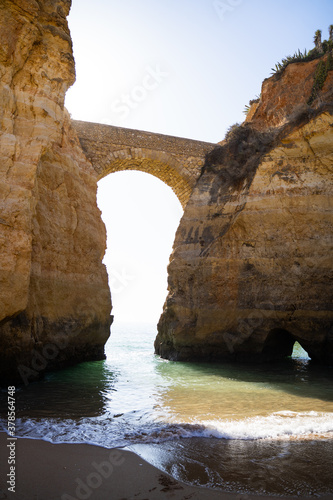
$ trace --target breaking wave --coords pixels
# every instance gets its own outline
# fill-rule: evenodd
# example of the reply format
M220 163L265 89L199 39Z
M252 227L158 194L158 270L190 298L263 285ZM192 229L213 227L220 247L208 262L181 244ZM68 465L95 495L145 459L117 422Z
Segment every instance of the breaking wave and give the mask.
M127 446L138 443L158 443L183 438L199 437L232 440L292 439L309 439L314 438L333 439L333 414L312 411L303 413L288 411L280 411L267 416L259 416L237 420L210 420L185 424L180 422L167 423L159 422L136 425L126 419L126 414L112 421L86 418L79 421L51 419L16 419L17 436L44 440L54 443L85 443L99 445L107 448ZM5 421L1 427L5 431Z

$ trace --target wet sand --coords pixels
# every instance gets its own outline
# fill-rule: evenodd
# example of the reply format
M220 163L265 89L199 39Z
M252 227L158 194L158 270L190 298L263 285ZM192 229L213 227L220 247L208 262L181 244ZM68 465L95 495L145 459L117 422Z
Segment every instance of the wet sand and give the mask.
M326 495L333 495L333 480L332 471L333 443L332 439L312 435L297 439L233 440L210 438L191 438L147 444L134 444L127 448L158 468L179 480L188 484L209 488L220 489L231 493L236 491L244 495L251 494L271 495L276 497L321 498Z
M227 493L217 490L190 486L175 480L170 476L151 465L135 454L129 451L121 449L108 449L86 444L52 444L45 441L20 438L16 440L9 438L3 431L0 435L0 468L1 472L0 499L12 498L16 500L130 500L158 500L162 499L183 500L193 499L212 500L216 499L227 500L263 500L277 497L261 495L246 495L235 492ZM10 484L6 484L10 466L7 462L11 455L15 460L15 493L8 491ZM321 499L333 498L333 496L326 496Z

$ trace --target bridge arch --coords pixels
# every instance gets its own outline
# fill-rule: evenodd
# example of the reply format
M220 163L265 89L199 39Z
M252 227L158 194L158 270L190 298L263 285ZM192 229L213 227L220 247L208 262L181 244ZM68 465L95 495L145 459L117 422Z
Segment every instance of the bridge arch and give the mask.
M148 173L158 178L171 188L178 198L183 208L185 207L187 203L193 188L190 176L180 175L181 166L175 158L165 152L152 150L145 148L126 148L109 153L103 160L103 164L99 166L100 173L97 180L99 180L112 173L121 171L134 170Z
M80 143L85 154L92 164L99 180L111 173L126 170L137 170L151 174L163 181L172 189L178 198L183 208L185 208L191 193L200 175L206 154L212 150L216 144L153 133L94 123L72 120L72 124L77 133Z

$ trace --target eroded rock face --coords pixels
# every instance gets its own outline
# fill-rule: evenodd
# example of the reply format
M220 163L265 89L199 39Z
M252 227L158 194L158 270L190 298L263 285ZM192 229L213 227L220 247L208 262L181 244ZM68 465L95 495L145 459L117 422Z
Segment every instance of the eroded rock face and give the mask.
M333 71L329 73L322 91L311 107L307 105L314 79L317 60L309 63L290 64L282 74L266 80L263 84L261 101L252 112L250 118L225 141L207 156L202 175L194 189L177 232L169 267L169 292L158 327L154 350L163 357L176 360L219 360L223 359L264 361L284 358L291 354L294 342L299 341L313 359L323 363L333 363L332 258L332 221L333 109L332 105Z
M100 359L104 357L104 344L109 335L111 302L105 267L101 263L105 249L105 231L96 202L96 173L84 156L64 106L65 92L75 79L75 74L71 40L66 19L70 6L70 0L2 0L0 7L0 131L0 250L1 254L0 277L0 368L2 379L20 377L18 366L31 378L37 377L42 370L88 359Z

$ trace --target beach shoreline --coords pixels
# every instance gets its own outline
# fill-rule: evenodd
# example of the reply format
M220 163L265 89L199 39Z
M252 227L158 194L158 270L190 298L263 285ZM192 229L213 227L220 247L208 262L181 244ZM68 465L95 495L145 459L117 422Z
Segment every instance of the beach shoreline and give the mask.
M233 500L261 500L278 498L275 496L246 494L235 492L231 493L202 487L191 486L176 480L147 462L131 451L119 448L108 449L94 445L84 444L53 444L42 440L22 438L15 440L2 431L0 437L0 457L1 483L0 498L13 498L17 500L107 500L148 500L171 499L175 500L196 499L208 500L212 499ZM8 462L11 443L15 443L15 491L9 490L10 484L6 484L10 466ZM332 499L333 495L324 495L322 499ZM292 497L278 497L287 499Z

